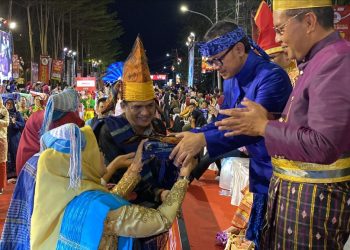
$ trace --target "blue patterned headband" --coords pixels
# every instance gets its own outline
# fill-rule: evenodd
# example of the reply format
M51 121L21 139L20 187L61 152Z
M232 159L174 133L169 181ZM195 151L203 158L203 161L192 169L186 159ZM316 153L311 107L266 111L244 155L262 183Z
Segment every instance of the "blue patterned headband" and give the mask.
M237 43L245 37L246 37L246 35L244 31L241 27L238 27L238 28L219 37L205 43L199 43L199 49L201 54L206 57L210 57L219 53L223 51L233 45Z
M204 43L198 43L199 49L202 56L209 57L213 56L223 51L236 44L244 38L247 38L252 48L253 48L258 51L260 55L264 58L268 60L270 60L269 56L265 53L265 51L256 44L251 38L247 37L247 36L244 31L241 27L236 28L236 29L210 41Z

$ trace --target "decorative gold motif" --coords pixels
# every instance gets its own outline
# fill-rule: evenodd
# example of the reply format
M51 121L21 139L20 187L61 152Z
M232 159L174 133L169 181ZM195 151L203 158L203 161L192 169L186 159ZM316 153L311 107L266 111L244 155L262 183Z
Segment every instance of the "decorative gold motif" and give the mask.
M187 189L188 185L188 181L186 180L178 180L174 185L171 191L161 206L171 206L176 202L181 201L184 199Z
M137 205L130 205L124 206L116 210L109 212L104 225L104 241L107 240L106 236L111 235L127 235L133 237L145 237L164 232L170 228L180 208L186 192L188 184L188 181L184 180L178 180L175 184L166 198L162 205L155 209L148 208Z
M98 250L113 250L118 249L118 236L116 235L108 235L104 233L102 236L99 246Z
M124 198L128 196L134 189L141 179L141 176L138 174L129 174L127 171L122 178L118 183L111 191L112 194L116 194Z

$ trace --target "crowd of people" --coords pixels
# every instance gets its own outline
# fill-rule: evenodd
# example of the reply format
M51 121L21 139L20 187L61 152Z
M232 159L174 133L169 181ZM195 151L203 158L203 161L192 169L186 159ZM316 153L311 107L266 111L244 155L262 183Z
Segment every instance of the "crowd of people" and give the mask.
M71 88L62 89L39 83L27 86L23 93L18 93L12 83L5 87L0 102L0 194L6 187L7 179L18 177L0 241L0 249L165 249L171 240L171 227L180 209L187 189L194 178L199 179L211 163L215 162L220 170L221 160L232 156L249 158L248 186L243 187L242 196L229 228L217 235L217 240L229 249L312 249L343 248L349 236L350 214L349 136L350 122L349 83L350 43L342 39L333 28L333 10L330 1L290 1L274 0L273 15L264 0L255 14L256 27L259 31L256 42L249 38L242 27L229 20L218 21L208 30L202 42L198 44L200 52L224 80L223 92L204 93L179 85L160 88L153 85L141 39L137 37L133 48L124 65L122 79L94 93L86 91L78 92ZM261 23L262 11L270 14L269 22Z

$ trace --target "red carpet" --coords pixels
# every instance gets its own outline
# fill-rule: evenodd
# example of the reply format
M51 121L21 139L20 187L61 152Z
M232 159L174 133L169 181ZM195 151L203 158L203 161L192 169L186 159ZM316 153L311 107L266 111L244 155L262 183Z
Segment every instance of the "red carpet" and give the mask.
M0 237L2 231L3 225L5 221L6 216L9 203L11 199L13 190L15 186L14 184L8 184L6 188L5 187L4 192L1 196L0 194Z
M183 206L182 205L185 226L190 247L191 250L209 250L213 249L221 250L224 248L215 245L215 236L218 231L223 230L229 227L235 208L230 203L230 197L223 196L219 195L219 190L218 181L215 181L215 172L208 170L199 181L194 180L191 185L187 193ZM0 195L0 233L2 230L14 186L13 184L9 184L6 188L4 194ZM172 249L181 249L179 242L175 243ZM184 244L182 250L189 250Z
M220 190L218 181L215 181L215 172L208 169L199 181L194 180L191 185L187 193L183 206L183 210L184 220L191 250L200 250L223 249L223 247L215 246L215 236L217 232L228 228L235 210L235 207L230 204L231 197L228 197L219 195Z

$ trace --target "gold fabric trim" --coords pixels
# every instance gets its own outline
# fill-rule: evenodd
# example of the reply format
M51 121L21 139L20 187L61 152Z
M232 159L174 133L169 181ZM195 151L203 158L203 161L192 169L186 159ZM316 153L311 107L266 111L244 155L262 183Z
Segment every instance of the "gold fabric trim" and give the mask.
M350 158L340 159L333 163L328 165L302 162L294 161L283 159L272 158L272 163L274 167L274 175L284 180L296 182L317 183L330 183L339 182L350 181L350 175L346 174L350 168ZM320 178L316 177L304 177L305 173L309 172L311 175L312 171L318 171L325 172L329 171L329 178L323 178L321 175ZM343 171L345 175L338 177L332 177L336 171ZM299 172L301 176L295 176L299 174Z
M126 198L134 189L141 179L141 178L140 174L129 174L127 171L123 176L122 178L111 191L112 194L116 194L124 198Z
M296 212L295 226L294 231L294 241L297 242L298 240L298 231L299 217L300 211L301 195L303 187L303 184L300 184L299 187L298 192L298 196ZM297 244L295 244L294 249L295 250L297 250Z
M148 208L136 205L123 206L119 209L110 211L104 223L104 231L103 236L105 241L107 241L108 237L112 235L117 236L146 237L153 235L162 233L168 230L171 226L177 214L180 209L187 190L188 184L188 180L178 180L174 185L164 202L156 209Z
M269 55L280 52L284 51L282 50L284 49L280 46L276 47L265 50L265 52Z
M123 100L128 101L146 101L151 100L155 98L155 94L152 81L148 81L150 82L141 83L135 82L124 82L123 85Z
M291 188L291 183L288 183L288 188L286 202L284 210L285 208L285 216L283 217L288 218L288 212L290 211L288 211L290 199L289 196L290 198ZM284 231L283 235L286 236L287 236L287 220L285 220L284 223ZM285 249L286 244L285 240L286 242L286 237L284 237L283 240L283 244L282 248Z
M281 174L274 172L274 174L275 176L284 180L295 182L308 183L316 183L314 184L321 183L330 183L341 182L350 181L350 176L341 177L337 178L321 179L308 178L300 177L295 177Z
M328 0L292 0L288 1L284 0L274 0L273 3L273 10L276 11L280 10L297 9L310 8L321 7L332 6L332 1Z
M313 223L314 215L315 205L315 201L317 189L317 185L314 185L312 197L311 206L310 221L309 238L309 249L312 249L313 237Z
M294 170L315 171L316 171L339 170L349 168L350 166L350 158L339 159L335 162L329 165L323 164L310 163L297 161L293 161L285 159L272 158L271 161L273 165L283 169Z

